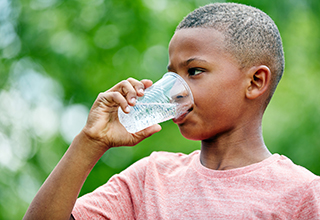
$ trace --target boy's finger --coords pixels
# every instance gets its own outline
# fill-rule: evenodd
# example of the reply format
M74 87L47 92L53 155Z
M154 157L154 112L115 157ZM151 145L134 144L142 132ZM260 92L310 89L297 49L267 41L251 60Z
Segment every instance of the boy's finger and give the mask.
M135 104L137 93L133 85L127 80L123 80L111 89L109 90L111 91L115 91L119 92L126 98L128 103L131 105L135 105Z
M132 78L130 78L126 79L130 82L135 89L136 92L138 96L143 96L144 94L144 89L146 88L144 84L142 82Z
M135 144L136 144L148 137L154 134L155 133L159 132L162 128L161 127L159 124L155 124L142 130L134 134L133 134L136 140L135 139Z
M107 92L103 93L100 93L98 97L98 100L104 104L105 106L110 107L115 107L120 106L123 111L128 113L130 111L127 100L126 100L124 96L118 92Z
M145 79L141 80L141 83L143 83L145 88L145 89L151 86L152 86L153 82L151 80L147 79Z

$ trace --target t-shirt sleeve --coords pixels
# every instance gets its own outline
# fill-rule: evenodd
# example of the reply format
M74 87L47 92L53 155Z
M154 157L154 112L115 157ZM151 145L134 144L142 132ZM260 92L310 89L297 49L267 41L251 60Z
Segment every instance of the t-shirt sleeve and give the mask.
M111 177L109 181L92 192L78 198L74 207L72 214L76 220L81 219L134 219L136 214L135 211L139 204L142 200L146 166L148 162L148 158L144 158L132 165L122 172Z
M294 216L294 219L304 220L307 219L320 219L320 178L316 178L318 179L313 180L306 189L299 204L298 208Z

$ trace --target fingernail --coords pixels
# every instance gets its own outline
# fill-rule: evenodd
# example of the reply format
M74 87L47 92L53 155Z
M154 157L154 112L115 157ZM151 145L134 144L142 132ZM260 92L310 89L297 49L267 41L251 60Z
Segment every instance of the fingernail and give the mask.
M138 92L140 93L144 93L144 90L143 89L139 89Z
M136 100L136 98L131 98L130 102L133 104L135 104Z
M130 111L130 109L128 105L125 109L126 110L124 111L129 113Z

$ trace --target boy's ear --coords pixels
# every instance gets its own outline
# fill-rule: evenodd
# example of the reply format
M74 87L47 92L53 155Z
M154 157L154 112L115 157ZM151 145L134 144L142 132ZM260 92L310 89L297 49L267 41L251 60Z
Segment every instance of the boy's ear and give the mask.
M261 65L259 66L255 66L248 70L248 76L250 81L246 91L246 97L249 99L254 99L268 92L268 88L270 87L271 77L271 73L270 69L266 66L265 65Z

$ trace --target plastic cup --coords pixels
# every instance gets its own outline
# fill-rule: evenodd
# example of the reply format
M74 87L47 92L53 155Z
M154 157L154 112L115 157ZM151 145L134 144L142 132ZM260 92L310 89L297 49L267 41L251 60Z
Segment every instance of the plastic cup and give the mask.
M191 108L194 102L192 94L190 89L187 83L178 74L171 72L167 72L161 79L145 90L144 96L138 98L135 106L130 106L130 111L128 114L124 113L119 107L118 114L119 120L122 125L126 128L128 132L133 133L137 132L154 124L160 123L174 118L178 118L185 113Z

